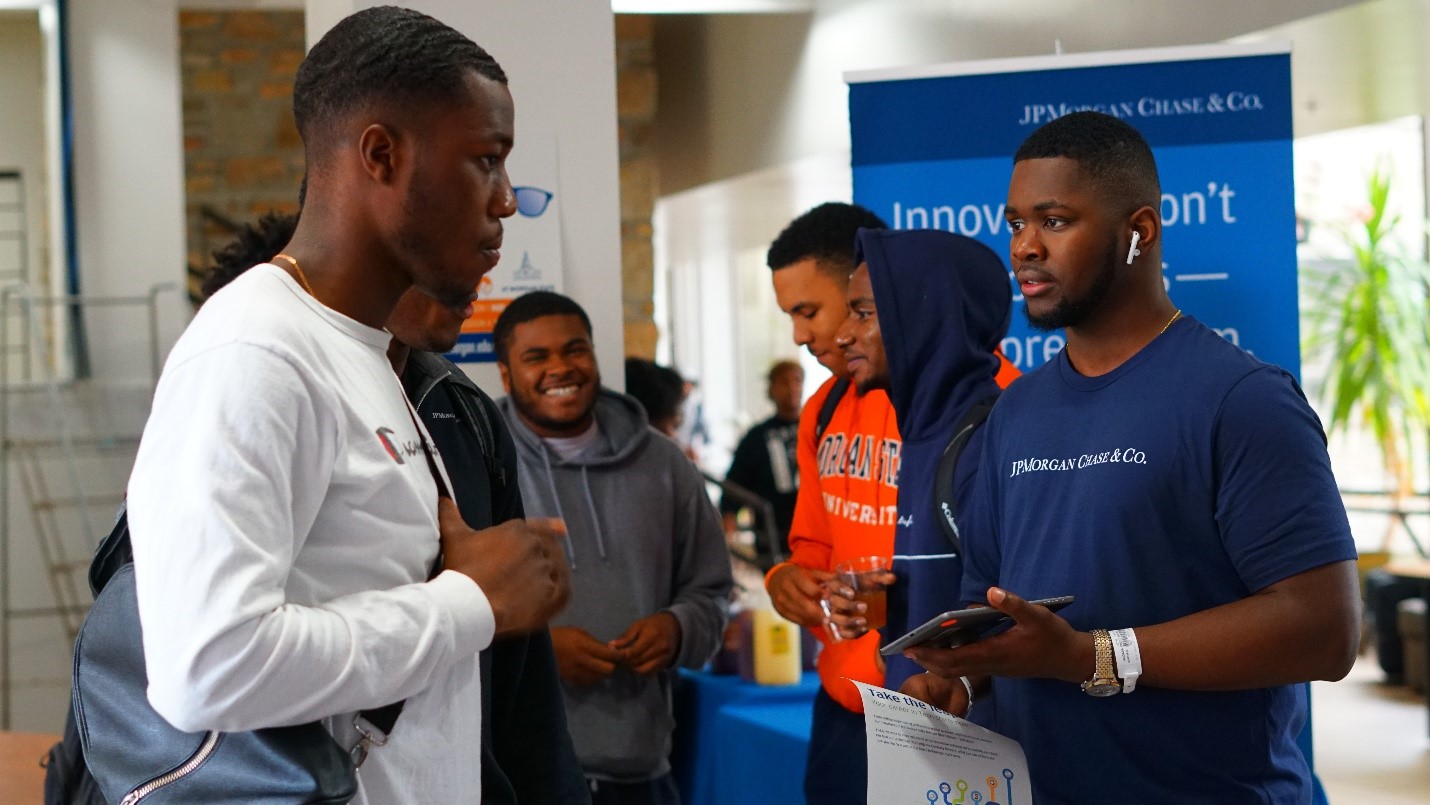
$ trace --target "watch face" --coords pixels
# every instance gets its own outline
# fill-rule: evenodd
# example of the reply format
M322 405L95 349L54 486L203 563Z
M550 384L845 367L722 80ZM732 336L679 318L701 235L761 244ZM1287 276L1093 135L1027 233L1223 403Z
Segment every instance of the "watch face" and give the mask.
M1120 692L1121 688L1119 683L1115 680L1095 680L1083 683L1083 688L1084 692L1095 697L1106 697L1114 695Z

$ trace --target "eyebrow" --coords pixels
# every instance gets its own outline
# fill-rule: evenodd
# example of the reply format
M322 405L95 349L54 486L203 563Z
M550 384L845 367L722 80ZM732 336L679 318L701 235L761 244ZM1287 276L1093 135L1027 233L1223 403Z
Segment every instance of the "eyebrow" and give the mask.
M1032 211L1037 212L1044 212L1054 209L1067 208L1066 204L1056 199L1052 199L1037 203L1032 207ZM1017 208L1011 205L1005 205L1005 216L1015 215L1019 214Z
M871 296L861 296L849 300L847 305L851 308L863 305L875 305L875 298Z

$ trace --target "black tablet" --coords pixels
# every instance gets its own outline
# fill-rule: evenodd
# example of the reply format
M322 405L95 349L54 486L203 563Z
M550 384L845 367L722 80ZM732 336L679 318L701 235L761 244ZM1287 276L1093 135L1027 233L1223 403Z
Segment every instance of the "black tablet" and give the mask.
M952 648L974 642L990 632L995 627L1011 619L1008 615L990 607L975 607L942 613L880 649L880 653L886 656L896 655L911 647L922 646L937 648ZM1056 611L1074 602L1073 595L1053 598L1035 600L1028 602Z

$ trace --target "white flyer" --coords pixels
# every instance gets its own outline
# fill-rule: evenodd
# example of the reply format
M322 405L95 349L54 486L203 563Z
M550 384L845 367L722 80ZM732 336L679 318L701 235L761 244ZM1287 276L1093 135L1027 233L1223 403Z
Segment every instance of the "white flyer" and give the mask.
M856 682L861 692L865 711L869 770L868 804L873 805L1029 805L1032 801L1026 759L1018 742L895 691Z

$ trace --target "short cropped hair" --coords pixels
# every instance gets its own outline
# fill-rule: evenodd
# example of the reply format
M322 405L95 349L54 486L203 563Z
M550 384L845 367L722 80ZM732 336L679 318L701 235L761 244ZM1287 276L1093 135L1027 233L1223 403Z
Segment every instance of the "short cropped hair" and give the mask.
M648 420L653 424L659 425L674 420L679 414L685 395L685 382L683 377L675 370L638 357L626 357L624 374L626 393L637 400L646 411Z
M797 361L785 359L777 361L772 364L767 372L766 379L768 383L772 383L782 374L786 372L799 372L803 374L803 368Z
M515 326L547 316L571 315L579 318L589 336L593 335L592 325L587 314L579 304L569 297L551 291L533 291L517 297L510 302L498 317L493 327L493 337L495 353L498 361L503 364L508 364L508 349Z
M234 239L213 253L213 266L205 278L200 289L200 303L205 302L234 279L255 265L271 261L291 240L297 225L298 216L270 211L259 218L256 223L243 226L235 235Z
M410 110L419 104L451 102L464 96L467 73L472 72L504 85L508 79L493 57L466 36L426 14L393 6L381 6L359 11L341 20L316 43L297 70L293 94L293 114L311 163L322 159L332 145L331 127L355 111L376 104L392 104Z
M1019 148L1014 157L1014 164L1031 159L1066 158L1077 162L1082 172L1094 182L1099 193L1107 200L1130 211L1146 205L1160 210L1161 193L1155 160L1150 147L1139 131L1120 119L1100 112L1084 111L1069 114L1049 122L1032 133Z
M859 229L888 229L887 224L873 212L859 205L839 202L827 202L811 209L793 220L774 240L767 253L767 264L771 270L778 270L809 258L814 258L821 269L837 275L844 281L855 268L857 233Z

